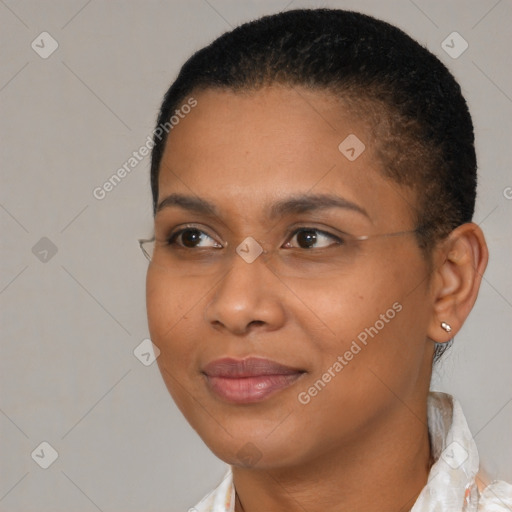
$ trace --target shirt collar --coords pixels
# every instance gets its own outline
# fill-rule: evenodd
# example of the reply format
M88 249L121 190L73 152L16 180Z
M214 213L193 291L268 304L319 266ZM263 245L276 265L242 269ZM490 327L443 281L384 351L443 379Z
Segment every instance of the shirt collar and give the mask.
M454 397L445 393L431 392L428 397L427 407L428 415L428 425L431 445L432 455L435 462L430 471L427 483L410 512L458 511L465 512L477 510L478 492L475 482L475 478L479 467L479 459L477 449L460 405Z

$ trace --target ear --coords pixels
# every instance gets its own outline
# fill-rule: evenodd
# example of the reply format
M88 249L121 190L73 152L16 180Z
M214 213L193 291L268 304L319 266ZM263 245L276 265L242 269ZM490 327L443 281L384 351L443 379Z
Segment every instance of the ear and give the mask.
M459 331L470 312L476 300L482 277L488 263L488 250L484 235L479 226L473 223L466 223L456 228L440 246L435 257L432 284L433 312L427 332L430 339L438 343L448 342ZM440 324L447 324L451 329L448 333Z

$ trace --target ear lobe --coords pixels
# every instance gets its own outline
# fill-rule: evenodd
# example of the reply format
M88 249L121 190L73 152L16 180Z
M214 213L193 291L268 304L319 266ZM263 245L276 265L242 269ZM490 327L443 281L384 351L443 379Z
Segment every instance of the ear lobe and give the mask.
M482 276L488 261L488 250L483 233L479 226L473 223L466 223L456 228L442 244L439 249L437 263L432 281L433 305L433 311L428 330L428 337L438 343L448 342L460 329L470 312L476 300L480 286Z

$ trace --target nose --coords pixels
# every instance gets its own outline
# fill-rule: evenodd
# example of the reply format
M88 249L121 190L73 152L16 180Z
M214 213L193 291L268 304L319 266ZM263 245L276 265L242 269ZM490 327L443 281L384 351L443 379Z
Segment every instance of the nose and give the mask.
M205 307L204 318L214 329L227 331L233 334L242 335L253 329L275 330L282 326L285 318L284 301L286 288L276 275L267 266L265 254L261 254L255 260L249 263L235 251L231 257L227 271L214 290L213 294Z

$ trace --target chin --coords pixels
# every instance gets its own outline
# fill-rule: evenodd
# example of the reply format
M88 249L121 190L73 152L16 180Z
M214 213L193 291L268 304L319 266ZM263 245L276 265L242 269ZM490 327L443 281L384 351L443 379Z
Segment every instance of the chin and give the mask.
M191 424L203 441L218 458L231 465L246 468L267 469L284 467L296 464L305 448L304 443L304 432L295 439L295 435L285 426L268 428L268 424L254 421L250 427L246 423L239 425L230 422L225 425L225 430L210 419L208 424L197 425Z

